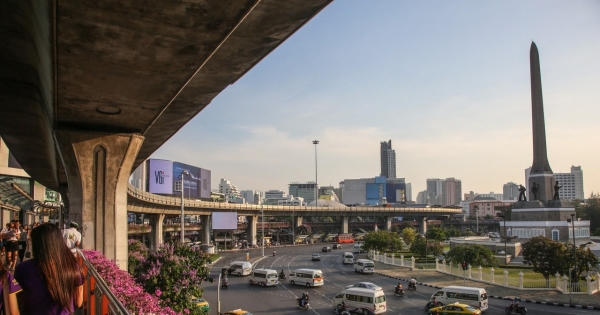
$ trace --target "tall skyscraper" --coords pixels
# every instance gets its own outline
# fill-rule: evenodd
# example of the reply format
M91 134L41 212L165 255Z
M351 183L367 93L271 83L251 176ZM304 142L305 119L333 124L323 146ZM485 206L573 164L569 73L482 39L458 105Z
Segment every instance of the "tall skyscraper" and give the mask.
M441 205L442 203L442 186L443 180L441 179L434 178L432 179L427 179L426 185L427 191L427 202L431 205Z
M517 200L519 193L517 184L513 182L510 182L503 185L503 199L506 200Z
M444 206L458 205L461 201L462 193L461 181L454 178L448 178L442 182L442 200L441 205Z
M384 141L380 142L380 149L381 171L381 176L388 178L396 178L396 159L395 152L392 148L391 139L387 142Z

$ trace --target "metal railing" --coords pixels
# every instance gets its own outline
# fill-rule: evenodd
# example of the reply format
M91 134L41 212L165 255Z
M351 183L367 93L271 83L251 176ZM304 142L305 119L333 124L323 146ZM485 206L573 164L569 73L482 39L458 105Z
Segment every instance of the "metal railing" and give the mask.
M84 315L128 315L130 314L120 301L115 297L113 293L91 264L83 254L82 252L78 251L78 259L83 271L84 279L83 313Z

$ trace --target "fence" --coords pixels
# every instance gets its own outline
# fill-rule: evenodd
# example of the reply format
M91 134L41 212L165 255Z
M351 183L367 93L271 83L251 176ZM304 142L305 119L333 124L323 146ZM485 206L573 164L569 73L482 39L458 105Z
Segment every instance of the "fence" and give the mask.
M584 281L573 282L565 275L556 274L548 279L525 279L523 273L519 272L517 277L511 277L510 271L506 269L500 273L493 268L485 271L481 266L474 268L469 265L467 269L463 270L462 265L449 263L444 260L440 262L439 259L435 259L435 270L441 273L467 279L473 281L487 283L519 290L554 290L566 294L586 294L591 295L600 291L600 273L588 273ZM408 268L415 271L415 258L411 257L407 259L403 256L399 258L392 255L388 255L372 251L367 254L371 259L385 264ZM593 275L596 280L591 279Z

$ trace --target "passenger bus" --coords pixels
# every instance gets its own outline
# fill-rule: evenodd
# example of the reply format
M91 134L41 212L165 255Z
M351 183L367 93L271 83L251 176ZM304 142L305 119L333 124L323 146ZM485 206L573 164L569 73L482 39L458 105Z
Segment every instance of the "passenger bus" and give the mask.
M337 234L334 239L336 243L352 243L354 242L354 238L352 234Z

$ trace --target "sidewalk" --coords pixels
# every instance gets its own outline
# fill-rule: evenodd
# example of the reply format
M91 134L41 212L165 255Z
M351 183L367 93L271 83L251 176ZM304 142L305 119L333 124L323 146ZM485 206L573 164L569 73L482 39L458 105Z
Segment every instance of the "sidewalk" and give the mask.
M485 283L470 280L467 278L464 284L466 286L485 288L490 298L498 298L507 299L518 298L522 301L539 304L545 304L561 306L594 309L600 310L600 294L586 295L588 294L572 294L570 303L570 294L563 294L553 290L517 290ZM419 270L411 271L405 268L400 268L375 262L377 273L387 276L404 280L407 280L414 276L421 285L436 287L444 287L452 285L458 285L463 286L463 279L438 272L434 270Z

